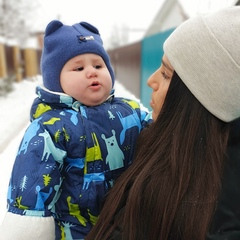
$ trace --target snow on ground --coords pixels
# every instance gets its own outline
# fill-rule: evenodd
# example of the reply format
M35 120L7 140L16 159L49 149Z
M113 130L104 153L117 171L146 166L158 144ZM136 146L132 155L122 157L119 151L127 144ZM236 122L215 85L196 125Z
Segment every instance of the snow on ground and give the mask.
M14 83L14 90L5 96L0 98L0 104L1 108L0 113L0 223L2 222L4 215L6 211L6 199L8 184L12 166L14 161L17 150L25 130L29 123L30 109L33 100L36 96L35 91L36 86L42 83L41 75L35 79L31 80L25 80L19 83ZM128 91L116 80L115 87L115 95L138 100L135 96Z

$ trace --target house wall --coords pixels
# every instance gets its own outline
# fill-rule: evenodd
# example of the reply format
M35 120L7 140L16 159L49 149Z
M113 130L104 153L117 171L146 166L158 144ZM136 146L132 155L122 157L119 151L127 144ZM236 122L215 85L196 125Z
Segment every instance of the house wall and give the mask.
M164 32L165 31L176 27L188 18L185 14L183 10L181 5L179 4L178 0L165 0L164 4L163 5L159 10L159 11L156 15L151 24L145 33L145 37L147 37L156 34L160 32Z
M140 88L141 76L140 62L141 64L141 44L142 43L138 42L126 46L107 51L110 57L112 65L114 69L115 75L116 80L123 84L126 89L132 93L138 98L140 98L140 94L141 90Z

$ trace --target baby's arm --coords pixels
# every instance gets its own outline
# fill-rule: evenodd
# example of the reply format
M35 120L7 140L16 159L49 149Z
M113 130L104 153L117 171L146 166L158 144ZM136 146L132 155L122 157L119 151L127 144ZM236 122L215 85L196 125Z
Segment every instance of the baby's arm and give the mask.
M8 194L8 211L6 214L0 227L0 233L1 239L8 240L19 239L49 240L55 239L55 231L54 220L51 214L51 209L54 204L61 182L60 168L62 167L63 161L66 155L66 152L56 147L49 133L40 119L35 119L28 128L25 133L19 148L14 164L9 185Z

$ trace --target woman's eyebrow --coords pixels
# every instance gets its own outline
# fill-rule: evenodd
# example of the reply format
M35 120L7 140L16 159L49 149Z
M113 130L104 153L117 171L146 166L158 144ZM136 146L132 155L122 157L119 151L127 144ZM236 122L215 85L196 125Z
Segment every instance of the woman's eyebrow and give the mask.
M162 64L168 69L173 72L174 70L163 60L162 59Z

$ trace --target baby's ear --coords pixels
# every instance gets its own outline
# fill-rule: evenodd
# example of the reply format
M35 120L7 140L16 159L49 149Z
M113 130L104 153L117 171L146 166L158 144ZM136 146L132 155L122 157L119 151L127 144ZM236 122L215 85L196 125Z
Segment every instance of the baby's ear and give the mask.
M100 35L100 34L97 28L91 24L87 22L80 22L79 24L85 28L89 31L96 34Z
M47 26L45 32L45 36L47 36L54 32L62 26L63 26L63 23L58 20L54 20L50 22Z

